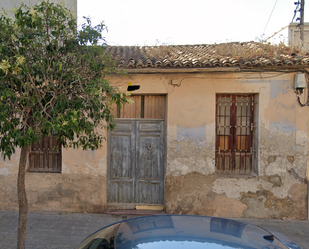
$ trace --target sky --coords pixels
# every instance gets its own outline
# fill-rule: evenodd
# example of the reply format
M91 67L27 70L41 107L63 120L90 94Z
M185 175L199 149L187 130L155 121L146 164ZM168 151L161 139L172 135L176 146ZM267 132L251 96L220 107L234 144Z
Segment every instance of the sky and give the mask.
M154 0L77 0L77 9L78 21L80 21L82 16L90 17L93 24L97 24L103 20L109 30L104 35L108 45L174 45L197 44L207 44L231 42L235 42L260 41L269 37L289 24L292 20L296 6L294 3L299 0ZM288 42L288 27L281 32L269 41L273 43ZM305 22L309 22L309 0L307 6L305 3ZM294 21L300 16L298 11Z

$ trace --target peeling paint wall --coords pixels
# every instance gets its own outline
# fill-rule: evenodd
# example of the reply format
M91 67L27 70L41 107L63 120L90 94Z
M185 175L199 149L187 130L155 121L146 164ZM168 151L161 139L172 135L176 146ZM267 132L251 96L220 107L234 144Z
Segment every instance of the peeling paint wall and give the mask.
M128 82L141 86L134 94L167 94L166 119L165 207L166 213L180 213L235 217L284 218L307 219L307 185L305 181L308 171L308 107L303 108L299 106L293 88L294 74L262 73L180 74L131 74L127 76L111 76L111 82L125 90ZM27 189L30 210L86 212L104 212L107 206L107 143L98 151L76 151L63 149L62 174L27 173ZM248 176L217 175L215 167L215 152L216 132L215 107L216 95L221 93L256 94L255 133L256 155L255 164L256 174ZM17 209L16 183L19 155L18 151L11 161L0 161L0 205L0 209ZM173 79L180 85L171 85Z
M307 187L305 183L308 157L308 131L307 127L308 109L299 107L293 87L293 74L276 76L272 74L255 75L251 74L225 74L221 78L216 75L210 75L203 78L177 78L182 82L180 87L176 87L168 97L167 156L166 181L166 212L171 213L182 213L234 217L283 218L307 219ZM257 169L256 175L246 176L216 175L215 170L215 97L217 93L251 93L256 94L257 98L256 128L255 139L257 158L255 165ZM181 109L174 112L180 104Z

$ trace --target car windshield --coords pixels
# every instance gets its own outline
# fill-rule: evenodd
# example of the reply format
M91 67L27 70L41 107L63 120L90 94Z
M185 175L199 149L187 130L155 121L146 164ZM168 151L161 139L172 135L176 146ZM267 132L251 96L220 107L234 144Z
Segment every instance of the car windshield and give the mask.
M98 231L87 238L75 249L110 249L114 248L114 236L120 223L118 223L104 228Z

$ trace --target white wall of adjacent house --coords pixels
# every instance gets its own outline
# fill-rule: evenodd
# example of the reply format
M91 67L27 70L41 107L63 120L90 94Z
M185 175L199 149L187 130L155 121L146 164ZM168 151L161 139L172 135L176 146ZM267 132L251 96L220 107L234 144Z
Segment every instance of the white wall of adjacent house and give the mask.
M0 11L3 8L9 12L17 8L19 8L22 3L26 4L24 5L32 6L40 3L42 1L38 0L1 0L0 3ZM73 14L73 15L77 16L77 0L49 0L50 2L55 3L62 4L69 9L70 9Z
M300 32L300 28L298 25L298 23L291 23L289 26L288 34L289 44L294 47L298 47L301 46ZM309 23L305 23L304 26L304 38L305 48L308 49L309 47Z

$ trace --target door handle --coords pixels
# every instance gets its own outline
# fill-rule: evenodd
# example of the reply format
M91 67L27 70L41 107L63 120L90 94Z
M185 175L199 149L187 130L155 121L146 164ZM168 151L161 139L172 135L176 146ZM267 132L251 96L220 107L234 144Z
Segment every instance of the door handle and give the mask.
M150 150L152 149L152 146L150 142L149 142L147 146L147 149Z

